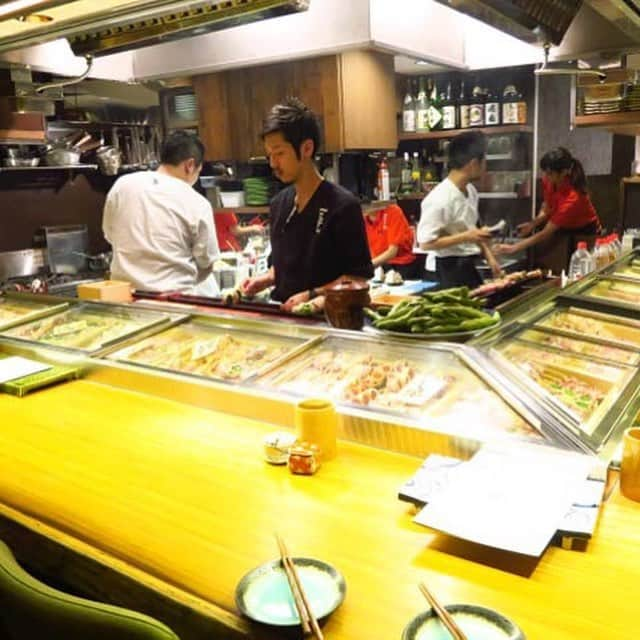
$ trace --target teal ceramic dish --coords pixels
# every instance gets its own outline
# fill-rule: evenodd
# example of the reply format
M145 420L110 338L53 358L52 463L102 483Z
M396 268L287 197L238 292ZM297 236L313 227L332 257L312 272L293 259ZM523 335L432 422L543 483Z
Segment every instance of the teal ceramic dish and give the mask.
M242 614L255 621L276 626L299 626L300 621L292 594L281 561L277 559L260 566L245 575L236 588L236 603ZM317 559L297 557L293 559L304 590L316 618L321 619L329 615L343 602L346 591L346 584L342 575L332 566Z
M462 604L452 604L445 607L469 640L526 640L523 632L511 621L495 611L490 609L474 605ZM429 609L415 617L404 630L401 640L451 640L451 635L438 618L433 610Z

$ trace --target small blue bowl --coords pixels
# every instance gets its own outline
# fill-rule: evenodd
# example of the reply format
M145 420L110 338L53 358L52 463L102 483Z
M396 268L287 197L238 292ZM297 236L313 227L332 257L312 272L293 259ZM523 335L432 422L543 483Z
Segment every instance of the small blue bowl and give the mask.
M469 640L525 640L525 635L514 623L494 610L479 606L466 604L453 604L444 606ZM402 640L451 640L451 635L439 619L432 608L414 618L403 631Z

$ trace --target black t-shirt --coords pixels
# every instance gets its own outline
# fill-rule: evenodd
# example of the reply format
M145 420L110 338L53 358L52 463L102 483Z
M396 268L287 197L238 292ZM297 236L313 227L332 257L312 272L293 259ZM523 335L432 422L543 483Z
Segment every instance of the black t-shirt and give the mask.
M350 192L330 182L322 181L302 212L294 210L295 190L293 186L287 187L272 200L270 211L270 237L272 250L270 261L275 270L275 288L272 293L274 300L285 301L294 294L327 284L342 275L348 275L371 278L373 271L360 204Z

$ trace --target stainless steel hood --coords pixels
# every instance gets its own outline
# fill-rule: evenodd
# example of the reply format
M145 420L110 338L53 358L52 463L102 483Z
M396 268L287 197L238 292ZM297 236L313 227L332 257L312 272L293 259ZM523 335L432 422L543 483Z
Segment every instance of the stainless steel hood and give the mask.
M17 29L12 33L0 27L0 52L21 48L61 38L67 38L75 54L96 56L110 54L206 33L269 18L307 10L310 0L142 0L137 2L112 0L103 2L93 1L88 11L86 0L75 0L46 12L51 21L40 28ZM5 27L4 21L0 26Z
M580 8L584 0L437 0L452 9L462 12L529 43L544 43L559 44Z

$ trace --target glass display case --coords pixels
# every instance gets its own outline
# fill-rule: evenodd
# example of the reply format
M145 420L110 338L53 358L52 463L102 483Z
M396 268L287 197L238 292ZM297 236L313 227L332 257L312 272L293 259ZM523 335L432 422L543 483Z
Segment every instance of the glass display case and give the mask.
M0 294L0 330L6 329L21 323L54 313L67 307L67 303L43 301L24 296L15 296L8 294Z
M369 339L354 339L328 336L319 343L278 367L268 375L256 381L259 386L298 397L319 396L328 398L342 406L384 416L410 420L426 429L474 438L483 441L495 436L509 434L537 439L541 437L538 431L530 424L472 367L459 348L445 346L401 345Z
M580 291L580 294L587 297L593 297L603 299L617 303L621 302L632 305L640 306L640 281L636 282L625 278L617 278L613 276L598 278Z
M146 330L169 323L171 319L170 314L154 311L143 310L125 306L107 305L92 303L80 303L60 312L2 331L0 336L16 340L34 343L39 343L67 350L79 351L90 354L98 352L116 343Z
M307 338L265 333L258 333L230 325L220 326L202 319L195 319L180 325L170 328L110 354L107 358L168 371L184 373L205 378L230 382L244 381L267 370L298 349L307 342Z

